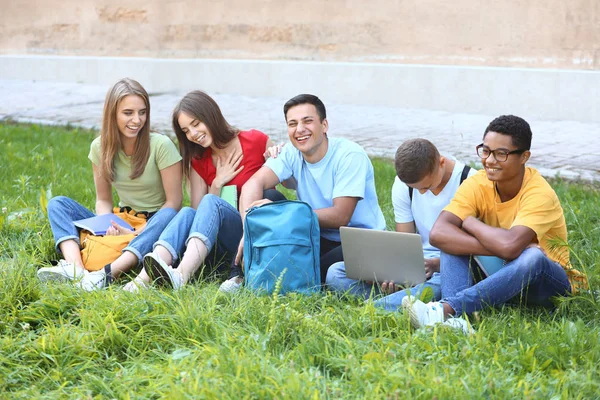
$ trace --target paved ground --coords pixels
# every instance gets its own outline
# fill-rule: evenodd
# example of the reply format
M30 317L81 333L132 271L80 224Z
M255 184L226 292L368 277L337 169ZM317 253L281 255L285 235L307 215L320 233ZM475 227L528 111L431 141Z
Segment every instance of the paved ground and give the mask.
M327 107L331 135L346 137L359 143L372 155L393 157L396 148L405 139L417 137L429 138L444 154L452 154L464 161L477 161L474 148L480 143L483 131L495 115L460 114L426 110L404 109L375 106L361 106L328 103L327 99L323 99ZM108 87L71 83L0 80L0 119L51 124L68 124L91 128L100 128L103 103ZM560 175L564 177L600 181L600 124L565 121L532 120L524 116L532 126L533 136L531 165L537 168L546 176ZM283 116L282 107L286 98L261 98L211 93L221 107L224 114L230 123L242 129L255 128L262 130L276 140L283 141L287 136ZM151 94L152 118L153 129L165 133L170 133L170 114L176 103L185 93L168 93Z

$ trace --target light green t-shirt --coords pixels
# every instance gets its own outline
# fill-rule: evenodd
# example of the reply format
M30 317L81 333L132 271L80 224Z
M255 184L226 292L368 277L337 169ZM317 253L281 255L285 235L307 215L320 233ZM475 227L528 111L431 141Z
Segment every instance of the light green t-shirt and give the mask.
M166 136L156 133L150 133L150 155L143 173L140 177L132 180L129 176L131 172L131 157L126 155L122 150L118 151L114 162L115 172L115 179L112 183L119 197L119 207L128 206L137 211L143 211L154 212L158 210L164 205L166 198L160 171L176 163L182 159L174 143ZM88 157L94 165L100 166L101 154L101 136L92 141Z

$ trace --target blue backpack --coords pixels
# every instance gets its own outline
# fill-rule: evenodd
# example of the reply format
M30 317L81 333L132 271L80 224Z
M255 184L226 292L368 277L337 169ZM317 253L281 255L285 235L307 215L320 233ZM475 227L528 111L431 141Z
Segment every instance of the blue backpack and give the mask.
M275 288L277 281L282 278L279 294L284 294L288 292L312 293L320 290L321 283L320 272L320 231L317 216L309 205L305 202L284 200L265 204L259 207L253 207L247 213L245 218L244 249L243 254L244 258L246 286L250 289L265 293L271 294Z

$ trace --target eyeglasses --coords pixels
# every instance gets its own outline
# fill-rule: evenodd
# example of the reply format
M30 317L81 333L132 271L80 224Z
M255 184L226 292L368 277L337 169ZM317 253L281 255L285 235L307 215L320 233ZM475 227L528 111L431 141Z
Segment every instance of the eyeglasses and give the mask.
M528 150L522 149L518 150L498 149L492 150L482 144L476 146L476 151L478 156L482 159L487 159L493 153L495 159L499 162L505 162L508 158L509 155L514 154L521 154Z

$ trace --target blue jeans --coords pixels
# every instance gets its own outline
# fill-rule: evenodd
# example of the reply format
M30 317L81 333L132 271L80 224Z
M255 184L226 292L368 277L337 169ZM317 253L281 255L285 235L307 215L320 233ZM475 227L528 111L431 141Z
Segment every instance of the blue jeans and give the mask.
M501 270L474 285L469 261L471 256L456 256L441 252L442 301L447 303L455 310L455 314L471 313L480 310L486 306L494 306L503 304L512 299L521 301L527 304L554 307L550 297L565 295L571 293L571 286L566 273L562 267L544 255L540 249L534 248L528 248L516 259L508 263Z
M93 217L95 214L77 202L65 196L58 196L51 199L48 204L48 215L55 242L56 248L60 253L59 244L66 240L74 240L80 245L79 232L72 221ZM176 214L176 210L169 208L163 208L156 212L148 221L145 228L140 235L136 236L123 251L129 251L135 255L140 262L143 255L151 251L152 245L158 238L160 234L167 225Z
M382 293L377 285L363 281L354 280L347 277L344 262L339 262L332 265L327 272L326 283L331 290L342 292L359 297L362 297L367 300L372 297L382 295ZM441 296L440 273L434 273L430 280L406 290L402 290L379 299L374 302L375 306L383 308L389 311L396 311L402 307L402 299L410 293L413 296L419 298L424 288L429 287L433 290L434 300L439 300Z
M206 194L202 199L197 210L186 206L177 214L163 231L154 247L160 245L166 248L171 254L174 266L177 259L181 258L190 239L197 238L201 240L210 252L215 248L214 256L217 261L226 259L231 260L236 254L243 232L241 216L237 210L219 197L212 194ZM208 262L214 257L209 257Z

